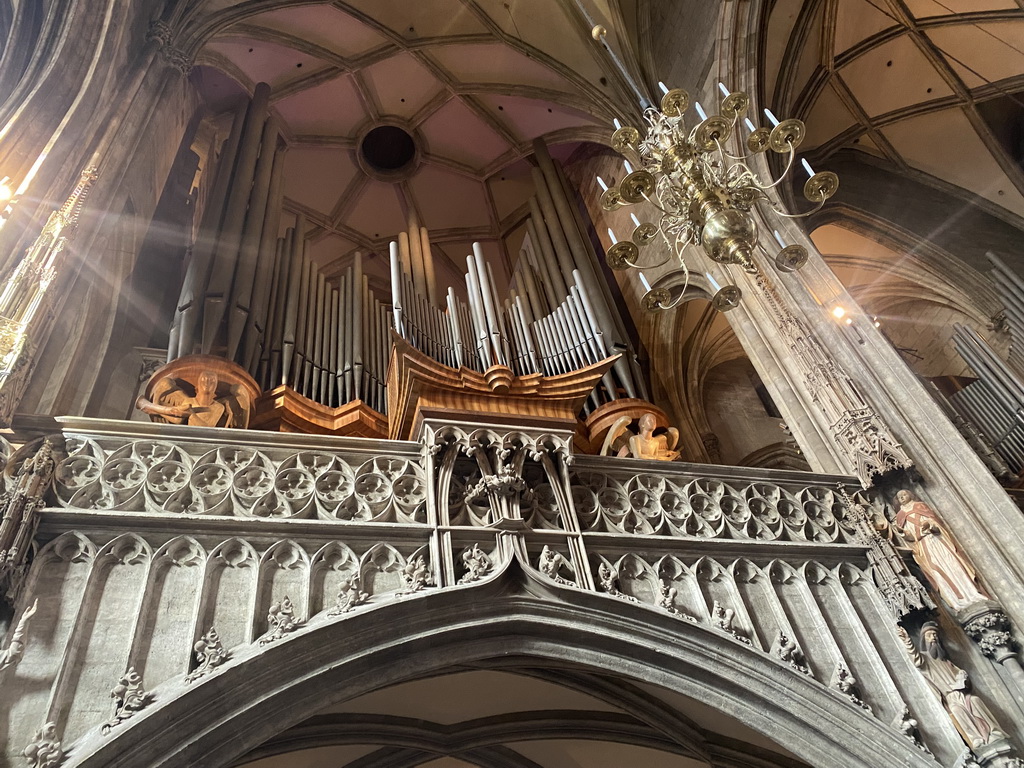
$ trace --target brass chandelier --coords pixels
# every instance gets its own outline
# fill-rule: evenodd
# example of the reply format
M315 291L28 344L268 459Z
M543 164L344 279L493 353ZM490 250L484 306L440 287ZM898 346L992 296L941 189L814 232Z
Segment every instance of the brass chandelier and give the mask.
M796 219L814 214L838 189L838 177L830 171L814 173L805 159L801 162L809 177L803 187L804 196L815 207L798 215L787 212L769 193L786 179L795 167L796 151L805 136L805 124L797 119L777 120L767 108L764 112L773 127L756 127L746 115L751 101L745 92L731 92L721 83L720 114L707 115L698 101L693 104L699 120L691 129L684 115L691 103L686 90L668 88L659 82L663 95L659 110L649 106L644 112L645 134L616 120L611 146L624 157L626 175L617 185L609 186L600 178L603 207L607 212L646 201L661 214L658 223L642 222L633 214L634 229L629 239L620 241L609 231L613 243L606 256L608 265L615 270L656 268L674 261L678 267L651 287L641 271L640 278L647 290L641 303L649 311L670 309L680 303L690 275L683 253L688 245L701 246L708 257L722 264L736 264L751 274L758 272L752 254L757 250L772 258L759 241L757 223L752 210L757 203L766 203L777 215ZM770 151L786 156L785 168L778 178L765 183L748 164L756 155ZM799 244L786 245L776 231L781 250L773 257L776 268L783 273L800 269L807 260L807 250ZM722 312L737 306L742 291L732 284L721 288L709 274L708 279L716 291L712 304ZM669 255L659 263L639 264L641 249L659 239L668 246ZM732 155L723 146L740 128L741 119L747 130L745 155Z

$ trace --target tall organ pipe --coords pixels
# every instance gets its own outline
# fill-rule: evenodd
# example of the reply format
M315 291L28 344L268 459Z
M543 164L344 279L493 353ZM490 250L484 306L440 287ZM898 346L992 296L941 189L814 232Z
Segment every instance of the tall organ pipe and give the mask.
M256 361L257 348L261 342L266 346L270 323L270 300L272 285L278 270L277 260L281 254L278 248L278 235L280 224L283 184L283 172L286 151L284 147L276 149L258 255L256 275L253 290L253 304L250 316L249 332L246 338L244 359L246 367L255 375L257 370Z
M248 112L225 210L223 223L217 241L203 308L203 328L202 351L208 354L212 349L220 331L236 266L246 211L250 200L258 155L269 103L270 86L265 83L261 83L256 86Z
M226 357L237 360L240 343L249 318L253 302L254 286L264 226L268 213L267 204L269 197L278 137L278 127L276 119L272 118L265 121L262 136L259 143L260 153L256 166L248 207L240 237L235 277L230 289Z
M195 343L195 329L199 319L198 298L204 295L216 241L215 236L220 227L239 143L245 121L246 110L239 109L234 116L230 133L223 146L216 167L213 187L206 199L206 206L192 255L187 268L177 307L176 333L172 332L172 339L176 336L177 344L169 344L168 361L193 353Z

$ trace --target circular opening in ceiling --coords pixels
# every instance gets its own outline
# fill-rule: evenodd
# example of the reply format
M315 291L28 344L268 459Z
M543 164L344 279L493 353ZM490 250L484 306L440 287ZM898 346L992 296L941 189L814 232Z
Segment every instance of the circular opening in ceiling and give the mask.
M400 127L389 125L383 125L372 129L364 137L361 144L360 151L365 162L374 170L384 174L392 174L402 170L412 163L416 156L416 147L412 136Z

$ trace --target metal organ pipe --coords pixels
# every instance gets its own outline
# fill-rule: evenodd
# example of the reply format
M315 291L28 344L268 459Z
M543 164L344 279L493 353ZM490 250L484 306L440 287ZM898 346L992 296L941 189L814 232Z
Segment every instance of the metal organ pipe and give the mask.
M202 351L208 354L212 349L219 334L237 262L245 215L249 204L263 130L269 104L270 86L261 82L256 87L248 110L222 224L214 253L203 309Z
M213 186L208 196L197 238L186 272L177 307L175 326L170 338L177 344L169 344L168 361L190 354L195 350L195 331L199 318L199 303L205 295L213 254L216 244L216 234L220 227L230 185L235 159L245 120L246 110L239 109L234 116L230 133L223 145L217 162Z

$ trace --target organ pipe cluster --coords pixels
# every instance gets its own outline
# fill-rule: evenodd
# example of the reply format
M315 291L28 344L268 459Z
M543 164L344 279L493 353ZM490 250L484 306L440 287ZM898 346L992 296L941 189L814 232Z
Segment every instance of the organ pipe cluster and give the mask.
M168 361L196 353L224 356L248 370L265 391L284 385L323 405L338 407L359 400L382 413L386 411L385 383L392 326L418 350L446 365L484 371L496 364L510 368L518 375L567 373L623 353L588 404L588 410L620 397L647 397L621 317L616 311L579 212L572 203L567 181L541 141L534 146L538 165L532 172L537 194L529 202L528 232L513 278L514 288L504 300L498 296L492 271L477 243L467 258L466 300L439 291L428 232L411 213L407 228L391 246L392 304L384 304L370 292L359 252L335 288L309 257L303 216L279 239L284 152L277 121L268 111L270 88L261 82L247 107L238 111L221 152L180 296L169 342Z
M180 295L169 344L168 361L196 353L221 355L246 368L266 391L286 384L302 395L333 408L359 399L380 412L386 411L384 385L389 341L390 309L372 296L362 271L362 255L357 253L351 266L342 274L337 288L329 284L309 256L305 236L306 222L303 216L279 239L284 153L276 119L268 115L270 86L259 84L248 107L236 115L217 162L217 170Z
M580 369L618 353L623 353L587 405L588 412L602 403L622 397L648 397L620 317L613 308L609 292L599 270L596 253L584 235L585 227L570 200L566 179L541 142L534 145L539 166L532 170L537 193L530 201L528 232L513 277L515 287L503 301L499 299L491 266L487 262L478 243L467 257L466 289L468 301L464 302L449 288L445 306L440 306L427 284L420 289L415 258L401 239L391 247L392 295L395 328L414 348L451 367L465 366L482 372L495 365L510 367L517 375L538 373L550 376ZM411 231L406 240L414 239Z
M1004 467L994 467L988 451L992 449L1013 473L1019 473L1024 467L1024 426L1019 415L1024 412L1024 366L1021 361L1024 338L1024 282L994 254L988 253L988 257L994 266L993 273L1004 308L1007 324L1013 341L1007 363L1000 357L975 330L959 324L955 325L953 340L959 354L978 378L950 397L950 402L964 419L979 430L984 437L983 445L970 441L986 461L999 475Z

